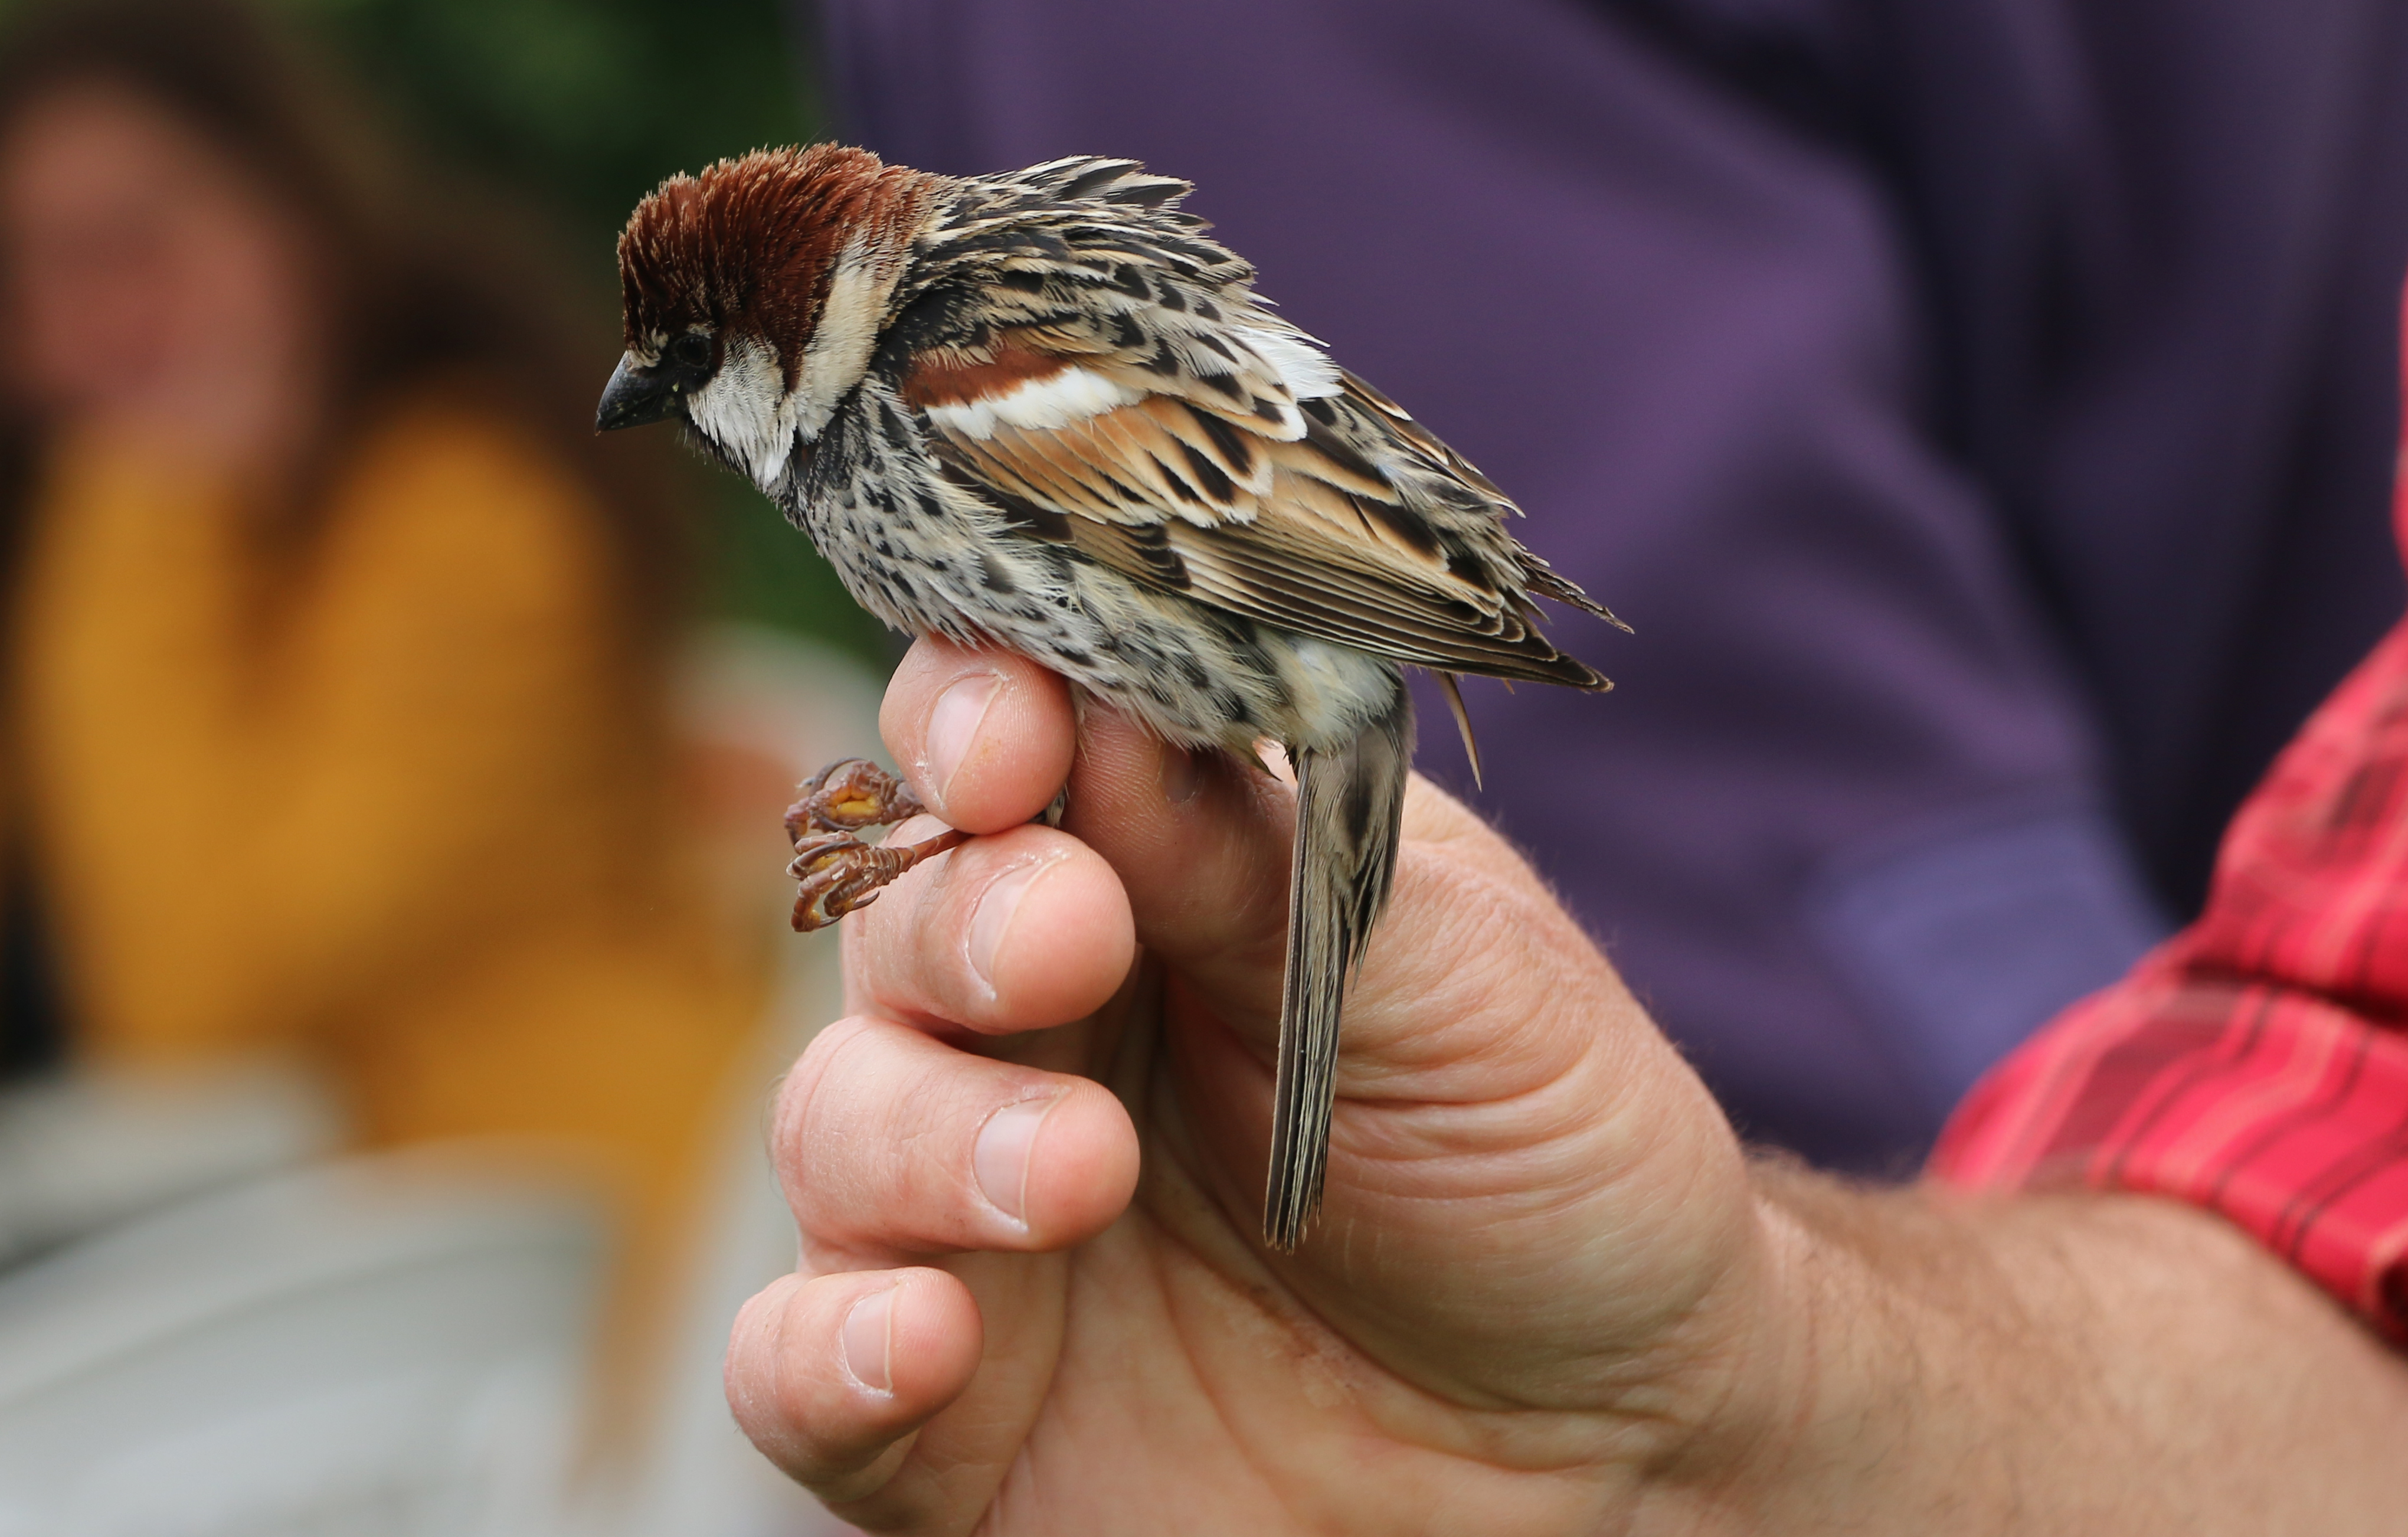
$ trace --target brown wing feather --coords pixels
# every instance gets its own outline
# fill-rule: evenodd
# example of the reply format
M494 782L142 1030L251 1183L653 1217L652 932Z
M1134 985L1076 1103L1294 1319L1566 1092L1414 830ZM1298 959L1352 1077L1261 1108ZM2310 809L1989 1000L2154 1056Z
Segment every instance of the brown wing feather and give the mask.
M989 403L1082 367L1128 401L1050 426L982 419L973 426L942 409L925 415L938 452L968 480L1049 511L1067 514L1066 539L1085 556L1138 579L1298 633L1431 668L1602 688L1606 680L1555 648L1535 627L1531 592L1595 607L1512 539L1500 520L1512 505L1463 461L1383 397L1347 375L1337 396L1297 403L1276 369L1243 343L1190 328L1174 367L1136 331L1120 346L1056 325L1000 332L984 350L922 354L903 379L905 399L924 408ZM1207 358L1221 374L1195 372Z

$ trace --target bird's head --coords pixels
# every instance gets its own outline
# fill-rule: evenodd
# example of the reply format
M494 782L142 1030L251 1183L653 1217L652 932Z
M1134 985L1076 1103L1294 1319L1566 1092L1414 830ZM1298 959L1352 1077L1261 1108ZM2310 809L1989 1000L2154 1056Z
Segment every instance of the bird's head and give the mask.
M708 447L770 491L784 474L797 446L815 442L837 405L865 374L913 237L928 215L935 179L847 147L760 151L664 183L639 203L618 243L626 350L596 409L597 431L681 418Z

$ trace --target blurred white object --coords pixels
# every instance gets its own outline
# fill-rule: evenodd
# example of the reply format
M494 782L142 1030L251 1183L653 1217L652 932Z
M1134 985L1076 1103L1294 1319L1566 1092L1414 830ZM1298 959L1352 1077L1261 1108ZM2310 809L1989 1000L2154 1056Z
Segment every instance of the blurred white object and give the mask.
M769 1100L776 1079L818 1027L838 1016L843 1001L835 935L824 933L794 939L795 958L783 970L776 1012L783 1039L769 1040L733 1088L718 1160L722 1188L677 1330L672 1365L665 1373L644 1483L619 1518L595 1523L608 1537L827 1537L850 1531L758 1452L737 1427L726 1403L722 1376L731 1324L748 1298L796 1267L798 1243L794 1220L777 1185L766 1147Z
M294 1066L271 1060L142 1072L85 1072L46 1079L0 1092L0 1264L221 1185L305 1162L331 1152L340 1138L339 1117L319 1080Z
M0 1097L0 1260L48 1246L53 1253L0 1272L0 1537L814 1537L848 1531L754 1451L729 1416L720 1382L729 1326L743 1300L794 1266L796 1237L767 1159L765 1123L776 1074L842 1006L835 936L788 933L782 791L830 759L875 751L879 681L853 660L764 631L722 625L697 638L681 670L681 727L742 791L716 857L732 941L775 945L779 978L755 1052L729 1082L710 1212L642 1451L570 1490L583 1359L605 1269L594 1214L560 1187L500 1181L492 1166L440 1148L273 1173L325 1155L340 1134L327 1099L306 1076L259 1067L183 1078L79 1077Z
M648 1465L639 1483L595 1529L617 1537L813 1537L850 1532L758 1453L736 1426L725 1403L722 1376L730 1325L746 1299L796 1266L797 1242L794 1223L769 1167L767 1140L769 1101L777 1078L819 1028L842 1013L837 934L794 935L785 923L794 887L782 875L785 845L773 811L760 827L762 854L747 852L732 878L748 920L766 926L778 948L778 982L756 1052L729 1085L715 1206L680 1322L673 1363L665 1374ZM724 625L703 633L689 654L682 714L686 731L742 746L775 762L789 785L836 758L876 754L882 682L857 662L775 632Z
M676 685L678 717L685 733L755 745L790 766L797 782L836 757L879 754L878 715L885 681L855 658L781 631L738 622L698 625L687 639Z
M590 1208L563 1185L501 1176L493 1162L447 1148L330 1164L195 1199L0 1276L0 1537L541 1537L552 1530L577 1421L580 1372L600 1274L600 1229Z

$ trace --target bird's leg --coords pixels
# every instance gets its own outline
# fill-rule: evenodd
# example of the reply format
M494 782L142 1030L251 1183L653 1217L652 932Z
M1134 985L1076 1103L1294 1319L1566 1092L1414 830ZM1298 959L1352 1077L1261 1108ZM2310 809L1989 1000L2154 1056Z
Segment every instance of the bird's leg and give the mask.
M950 828L923 842L900 847L868 845L854 836L860 829L899 822L927 810L900 779L863 758L832 763L801 786L801 797L786 812L785 826L796 851L787 872L801 883L791 922L796 932L808 932L832 925L847 913L871 904L880 889L920 863L968 841L968 835Z
M816 832L799 840L788 871L800 884L791 921L796 932L808 932L831 926L848 913L872 904L879 890L922 862L968 842L969 835L950 828L920 843L899 847L868 845L842 830Z

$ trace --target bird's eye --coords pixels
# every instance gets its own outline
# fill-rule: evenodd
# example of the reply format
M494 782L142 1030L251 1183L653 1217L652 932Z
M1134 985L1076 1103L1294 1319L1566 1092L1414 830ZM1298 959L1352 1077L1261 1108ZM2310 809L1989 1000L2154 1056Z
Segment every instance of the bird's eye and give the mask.
M710 362L711 347L709 338L700 332L685 332L670 342L666 351L668 361L683 368L695 369L707 367Z

